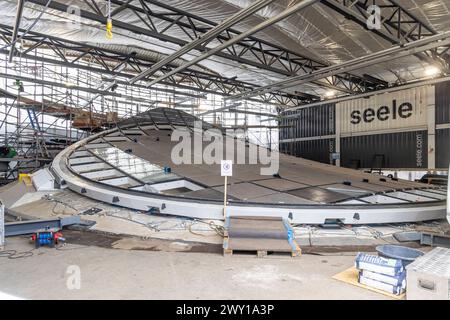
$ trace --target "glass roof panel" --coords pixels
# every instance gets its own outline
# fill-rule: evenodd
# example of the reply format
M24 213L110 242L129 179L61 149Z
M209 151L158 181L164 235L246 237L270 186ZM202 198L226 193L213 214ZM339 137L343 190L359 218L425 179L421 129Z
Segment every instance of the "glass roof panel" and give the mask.
M109 147L107 148L93 148L91 151L109 164L117 168L131 176L144 182L149 184L152 183L168 181L180 178L178 175L171 173L164 172L163 168L147 161L132 154L127 153L115 147Z

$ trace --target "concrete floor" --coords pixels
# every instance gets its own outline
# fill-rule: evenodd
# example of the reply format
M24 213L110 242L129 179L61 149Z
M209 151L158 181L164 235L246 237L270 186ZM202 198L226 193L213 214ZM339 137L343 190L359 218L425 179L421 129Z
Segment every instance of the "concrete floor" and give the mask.
M332 255L304 255L299 258L279 257L257 258L250 256L223 257L219 254L211 253L171 252L116 249L68 244L60 249L41 248L33 251L33 256L20 259L0 258L0 293L7 294L27 299L389 299L388 297L332 279L332 276L352 266L355 253L339 253ZM32 248L27 239L20 237L8 238L6 250L28 251ZM67 284L70 276L68 267L74 265L80 268L81 288L69 290Z

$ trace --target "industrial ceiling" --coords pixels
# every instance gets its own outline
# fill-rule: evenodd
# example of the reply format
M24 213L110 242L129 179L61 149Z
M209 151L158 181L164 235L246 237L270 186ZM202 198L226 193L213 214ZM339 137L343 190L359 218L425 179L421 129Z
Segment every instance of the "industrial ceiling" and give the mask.
M447 45L433 44L421 51L385 60L377 64L356 65L347 72L324 73L316 79L303 81L298 85L292 83L286 87L269 87L284 80L312 73L330 66L337 66L393 47L415 42L441 34L450 28L450 0L396 0L356 1L334 0L309 1L191 0L156 1L152 0L111 0L109 8L108 1L92 0L61 1L35 0L20 1L2 0L0 8L2 19L0 33L9 38L17 21L17 3L24 2L19 26L26 30L45 9L45 13L24 38L25 48L44 44L77 58L86 48L80 51L80 46L91 46L90 54L109 58L109 63L118 57L128 57L130 66L134 59L141 61L139 68L133 67L134 76L152 68L155 63L194 41L244 8L262 3L256 12L237 20L214 37L189 51L149 76L141 78L135 84L155 84L155 78L159 83L198 88L205 93L218 92L227 96L243 97L263 86L269 86L262 97L264 101L274 101L282 105L299 105L319 101L330 95L350 95L388 88L424 78L424 70L431 65L437 66L441 75L446 75L448 66ZM382 25L380 29L367 30L367 7L374 3L381 8ZM204 55L220 45L225 48L172 75L166 75L182 64ZM109 11L113 24L113 38L105 38L105 26ZM253 29L258 31L229 46L223 45ZM266 27L254 28L266 22ZM106 62L98 66L103 70Z

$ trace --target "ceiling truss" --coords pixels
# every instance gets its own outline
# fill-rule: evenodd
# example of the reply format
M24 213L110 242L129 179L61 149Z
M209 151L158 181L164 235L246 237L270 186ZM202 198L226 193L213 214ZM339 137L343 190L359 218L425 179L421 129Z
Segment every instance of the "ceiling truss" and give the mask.
M375 4L380 10L380 28L372 28L370 31L387 41L393 44L399 45L414 41L437 34L434 28L400 4L398 0L320 0L323 4L365 28L368 29L367 22L372 13L368 7ZM439 51L435 49L416 55L421 60L430 63L438 63L446 70L448 70L450 61L446 51Z
M126 54L113 50L84 44L34 32L30 32L22 38L28 45L22 49L16 48L16 54L28 59L36 60L90 71L113 76L119 76L129 79L146 68L150 68L155 62L145 58L140 57L134 53ZM187 69L181 73L167 79L162 84L182 89L227 96L252 90L258 88L255 85L233 79L229 79L218 75L191 69ZM261 95L253 100L258 102L282 104L288 106L293 106L321 100L317 96L305 94L299 95L292 95L280 92L279 94L273 93ZM6 44L10 43L12 32L11 27L0 24L0 41ZM40 49L52 50L55 54L53 58L43 57L36 51ZM98 66L87 65L86 61L92 62ZM119 67L126 64L126 68L121 71ZM9 50L3 49L2 53L9 54ZM174 66L168 65L167 70ZM155 87L150 89L160 90ZM138 87L139 84L132 84Z
M111 0L113 7L112 16L114 27L181 46L194 41L215 27L217 23L155 0L144 0L134 1ZM367 28L368 7L373 4L378 5L381 10L382 29L371 30L391 43L405 43L436 34L435 30L399 4L397 0L321 0L321 4L333 9L346 17ZM312 59L253 36L249 36L220 52L215 54L219 57L255 67L289 77L310 73L329 66L316 59ZM63 39L52 42L48 36L45 41L37 40L34 45L21 54L27 54L29 50L44 45L48 46L61 58L61 62L75 67L80 60L90 57L108 73L125 76L130 79L130 75L113 69L105 60L124 61L138 75L154 65L156 61L147 61L134 55L125 56L121 53L76 43L80 48L78 57L69 61L62 50L68 41ZM212 93L231 96L254 91L259 87L252 84L193 69L188 69L167 78L162 84L184 89L194 90L205 93ZM350 73L341 73L311 83L320 87L335 90L349 94L357 94L389 88L388 82L367 75L357 76ZM288 93L280 91L272 91L260 95L251 100L267 103L279 104L291 107L321 101L321 97L301 92ZM102 11L103 7L99 0L82 0L87 5L79 11L82 18L106 24L107 13ZM207 44L213 42L221 44L240 34L237 30L229 27L212 39L194 48L201 52L208 51ZM448 67L447 51L439 52L435 49L417 55L423 60L443 63ZM142 22L141 26L130 24L119 20L121 13L131 13ZM69 5L52 0L48 7L62 12L68 12ZM27 2L45 6L48 0L25 0ZM158 70L164 74L171 71L175 66L168 65ZM174 31L181 32L185 37L174 37ZM13 35L9 35L5 37L11 39ZM29 41L36 40L28 37ZM1 36L5 38L3 30Z
M129 1L110 0L115 7L111 15L115 27L181 46L188 44L217 25L216 23L155 0L141 0L133 4ZM307 73L328 66L316 60L301 55L264 40L250 36L215 54L219 57L273 72L279 75L290 76ZM342 74L325 81L325 86L320 83L315 84L319 86L349 93L359 93L383 88L388 85L380 80L365 76L361 77L349 74ZM80 17L105 24L107 15L98 10L99 6L97 0L91 0L89 5L80 10ZM130 13L136 16L144 24L145 28L118 20L117 16L123 12ZM228 27L214 39L209 40L224 43L241 32ZM48 7L67 13L68 5L53 0ZM27 0L27 2L38 4L44 6L47 0ZM182 32L186 38L172 36L174 31ZM207 50L204 43L200 46L195 49L203 52ZM91 5L97 1L97 5Z

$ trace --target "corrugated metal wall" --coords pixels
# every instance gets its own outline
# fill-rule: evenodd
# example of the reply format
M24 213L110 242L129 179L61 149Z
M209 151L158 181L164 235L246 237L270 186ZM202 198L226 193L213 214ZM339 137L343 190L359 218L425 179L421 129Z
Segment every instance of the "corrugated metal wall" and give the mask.
M286 112L285 115L291 115L296 114L295 118L282 119L281 125L293 126L290 128L281 128L280 138L283 139L302 138L307 137L326 136L335 133L335 104L324 104L326 105L317 106L309 108L301 109L291 112Z
M450 161L450 129L441 129L436 131L436 167L439 168L448 168Z
M415 132L408 132L384 134L370 135L341 138L341 165L347 167L351 167L355 160L359 160L361 168L371 168L374 155L379 154L384 155L385 161L384 168L427 168L427 131L417 131Z
M330 159L331 153L335 151L334 139L318 139L316 140L299 141L291 143L282 143L280 150L285 153L301 157L307 159L316 161L324 163L330 163Z
M435 85L436 95L436 123L439 124L450 123L450 82L446 82Z

